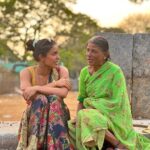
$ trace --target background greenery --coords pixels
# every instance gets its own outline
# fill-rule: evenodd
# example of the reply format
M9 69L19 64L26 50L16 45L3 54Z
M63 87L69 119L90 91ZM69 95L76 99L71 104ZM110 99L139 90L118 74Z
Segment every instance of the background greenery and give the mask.
M88 39L93 35L99 32L111 32L128 33L145 32L149 32L150 26L149 19L150 21L150 15L138 14L134 14L124 19L118 26L118 28L107 28L103 27L94 20L88 16L84 14L78 13L74 13L71 9L71 5L77 1L73 0L18 0L0 0L0 21L1 19L0 28L0 60L7 62L12 62L20 61L24 62L28 61L30 64L34 63L31 53L24 50L26 49L25 44L28 39L50 38L54 38L60 45L60 52L63 64L69 69L72 78L76 78L79 74L81 68L86 65L85 56L85 46ZM143 2L143 0L130 0L133 2L139 4Z

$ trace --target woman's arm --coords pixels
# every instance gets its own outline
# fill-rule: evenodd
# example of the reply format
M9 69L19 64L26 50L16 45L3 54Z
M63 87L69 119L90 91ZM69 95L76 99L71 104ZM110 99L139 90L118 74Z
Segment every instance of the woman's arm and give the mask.
M86 75L85 70L86 69L82 69L80 73L79 82L79 93L78 98L77 98L79 102L77 106L77 114L78 112L78 111L84 108L83 103L84 100L87 96L86 92L86 88L85 81L84 80Z
M78 112L78 111L84 108L83 103L81 102L79 102L77 106L77 114Z
M20 89L23 91L21 92L25 91L25 89L32 86L31 83L31 75L27 68L23 69L20 73Z
M43 86L56 87L60 87L64 86L63 87L67 86L68 83L69 86L68 87L70 86L69 77L69 73L67 69L67 68L61 66L60 69L60 79L54 82L50 83L49 83L46 85ZM20 88L23 92L27 87L31 87L32 86L31 82L32 78L30 73L28 69L26 68L27 69L23 69L20 73Z
M26 69L27 70L23 70L20 75L21 83L21 88L24 92L23 95L26 100L32 100L32 96L33 97L38 93L49 95L57 95L57 96L65 98L67 96L68 92L68 87L70 86L66 85L69 83L65 83L66 86L59 87L59 89L55 84L57 83L52 83L48 85L50 86L46 85L41 86L39 85L35 86L31 86L31 77L30 72ZM60 78L63 78L67 80L69 79L69 75L68 71L65 67L61 67L60 74ZM61 84L60 80L59 83L60 84Z
M60 79L56 81L51 82L53 83L48 83L46 86L58 88L59 86L59 88L64 87L66 87L69 91L71 88L71 84L69 78L69 73L67 69L68 68L66 68L62 66L60 66L60 72L59 70L60 75L59 73L60 77Z
M20 72L20 88L22 92L22 95L27 102L28 104L30 99L31 100L36 94L36 92L37 91L33 90L31 82L32 79L30 78L32 78L30 73L28 69L27 68L23 70ZM30 89L32 90L29 90Z
M54 87L42 86L34 86L33 88L39 93L47 95L56 95L60 97L65 98L66 97L68 93L68 89L66 88L54 88L56 87L52 88Z
M61 66L60 69L60 80L56 81L52 84L48 84L43 86L36 86L34 87L37 92L48 95L52 95L51 94L59 96L65 98L67 95L70 88L69 77L69 73L67 69L67 68Z

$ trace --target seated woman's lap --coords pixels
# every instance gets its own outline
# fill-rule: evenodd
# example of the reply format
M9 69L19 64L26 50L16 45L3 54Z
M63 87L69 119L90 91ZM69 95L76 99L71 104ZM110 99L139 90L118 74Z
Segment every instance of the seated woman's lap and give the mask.
M99 147L101 147L100 145L103 145L104 140L105 136L105 133L108 128L108 124L107 119L104 115L97 110L95 109L87 108L89 109L83 109L78 112L77 117L76 125L74 125L72 121L69 121L69 126L70 130L69 131L71 137L74 142L75 139L79 139L77 140L82 142L81 143L77 143L77 148L80 148L81 145L79 144L83 143L86 146L91 147L99 145ZM77 128L76 129L76 130L73 129ZM76 137L73 136L75 135ZM98 138L100 139L97 139Z

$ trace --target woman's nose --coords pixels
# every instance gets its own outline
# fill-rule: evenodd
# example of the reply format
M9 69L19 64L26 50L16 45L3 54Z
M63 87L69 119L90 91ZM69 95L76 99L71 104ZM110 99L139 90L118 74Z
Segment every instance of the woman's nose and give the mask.
M86 53L86 54L89 58L91 55L91 53L89 51L87 52Z

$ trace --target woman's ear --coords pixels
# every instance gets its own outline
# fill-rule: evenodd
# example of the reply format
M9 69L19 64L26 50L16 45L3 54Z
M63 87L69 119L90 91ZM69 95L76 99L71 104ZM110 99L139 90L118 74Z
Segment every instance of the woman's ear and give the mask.
M41 53L39 56L39 61L43 61L44 59L44 57Z
M105 51L104 54L104 55L106 59L110 57L109 51Z

